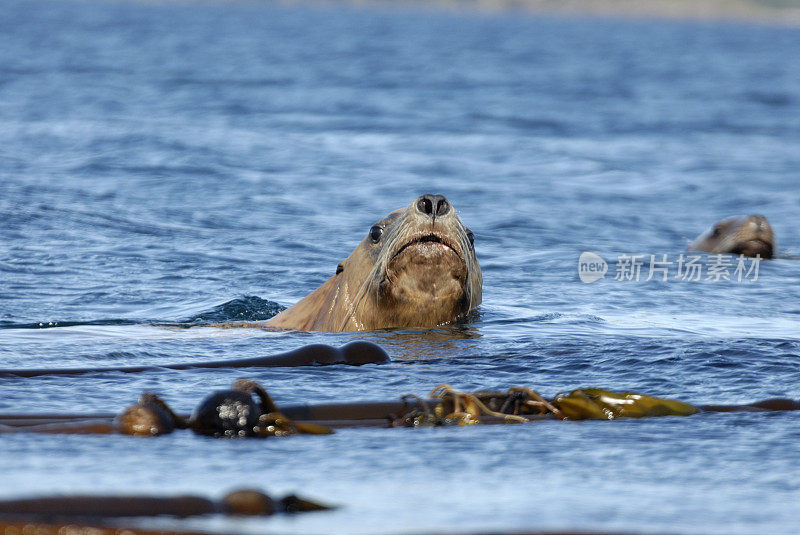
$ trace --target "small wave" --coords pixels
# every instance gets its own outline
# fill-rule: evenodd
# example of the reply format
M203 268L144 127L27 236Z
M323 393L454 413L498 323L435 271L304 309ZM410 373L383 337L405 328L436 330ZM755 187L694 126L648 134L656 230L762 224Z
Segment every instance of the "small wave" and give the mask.
M746 100L771 107L786 107L793 104L793 99L791 95L787 93L777 92L771 92L751 91L744 93L743 97Z
M486 121L504 124L507 126L521 130L554 135L569 135L569 125L563 121L540 118L513 116L504 116L481 113L471 113L470 118L481 121Z
M261 321L269 319L287 308L275 302L263 299L257 296L244 296L217 306L208 311L196 315L186 320L186 323L198 324L219 323L234 321Z
M224 303L215 307L208 311L202 312L187 319L177 321L137 319L103 319L82 321L60 320L22 323L10 321L0 321L0 329L41 329L82 326L108 326L147 325L181 327L238 321L261 321L269 319L285 309L283 305L255 296L244 296Z
M210 87L233 87L248 88L281 87L293 85L296 81L290 77L274 78L259 77L250 79L244 78L228 78L220 79L193 77L175 77L164 81L164 85L169 88L183 87L187 86Z
M140 321L121 319L105 319L101 320L77 321L49 321L25 323L19 323L7 321L0 321L0 329L42 329L63 327L84 326L109 326L134 325L144 323Z

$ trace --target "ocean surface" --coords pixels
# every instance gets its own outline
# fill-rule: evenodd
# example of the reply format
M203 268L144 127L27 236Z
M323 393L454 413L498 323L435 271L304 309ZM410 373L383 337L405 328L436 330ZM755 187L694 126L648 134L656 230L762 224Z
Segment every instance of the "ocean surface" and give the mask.
M76 377L0 378L0 413L118 412L145 391L159 392L178 411L189 412L204 396L244 375L263 383L280 405L398 398L407 393L423 395L442 382L467 390L528 386L547 396L582 386L629 390L696 403L744 403L771 397L800 398L800 262L790 259L800 253L800 31L734 23L632 21L426 10L419 8L224 2L5 1L0 19L0 368L33 368L161 364L270 355L310 343L378 342L393 360L383 365L107 373ZM251 520L203 519L153 525L243 533L378 534L556 529L691 534L795 534L800 532L800 413L704 414L688 417L453 428L340 430L334 435L261 440L213 440L182 432L150 440L116 436L0 435L0 498L66 493L192 493L217 497L238 486L258 487L276 495L292 492L339 506L334 512ZM473 232L484 279L483 305L463 323L437 329L338 334L213 328L213 322L264 320L325 281L377 220L426 192L445 194ZM728 280L681 280L676 265L688 242L722 217L761 212L773 223L782 256L737 281L733 257ZM608 261L606 278L587 285L578 278L578 257L588 250ZM620 255L644 255L640 280L615 280L625 268ZM648 282L650 255L673 262L664 282L659 271ZM706 269L719 259L701 257Z

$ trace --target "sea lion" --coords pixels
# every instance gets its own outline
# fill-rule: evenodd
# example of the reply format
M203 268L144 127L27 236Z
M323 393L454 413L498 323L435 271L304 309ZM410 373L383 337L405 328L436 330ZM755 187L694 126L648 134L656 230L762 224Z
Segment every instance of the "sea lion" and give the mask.
M430 327L451 322L463 317L480 304L482 293L482 275L474 249L474 235L463 225L451 203L441 195L425 194L414 200L407 208L394 211L371 227L367 235L349 256L339 264L334 275L301 301L266 322L268 326L286 329L341 332L410 327Z
M749 216L728 218L717 223L710 229L696 238L688 247L687 251L701 251L715 254L726 253L755 257L760 255L761 259L772 259L777 252L777 246L772 227L763 215L751 215Z

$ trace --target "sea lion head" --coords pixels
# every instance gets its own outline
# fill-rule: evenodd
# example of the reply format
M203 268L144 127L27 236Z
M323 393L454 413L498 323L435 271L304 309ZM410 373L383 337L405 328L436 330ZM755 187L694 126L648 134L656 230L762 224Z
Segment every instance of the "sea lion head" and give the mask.
M696 238L689 246L687 250L692 251L701 251L716 254L724 253L737 254L753 257L760 255L761 258L768 259L772 258L777 252L776 242L772 228L766 218L760 215L752 215L748 216L728 218L717 223L710 229Z
M372 225L367 235L348 258L337 267L337 277L341 277L339 287L352 292L348 309L342 318L341 330L358 330L403 327L430 327L457 320L481 302L482 290L482 275L474 249L474 234L463 225L451 203L441 195L426 194L417 198L406 208L395 211Z

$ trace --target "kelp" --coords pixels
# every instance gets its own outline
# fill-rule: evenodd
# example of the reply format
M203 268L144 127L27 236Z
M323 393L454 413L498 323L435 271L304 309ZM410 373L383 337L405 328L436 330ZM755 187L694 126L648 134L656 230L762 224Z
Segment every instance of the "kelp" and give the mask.
M620 393L597 388L575 389L566 395L558 395L553 399L553 404L558 407L567 419L572 420L595 419L605 419L610 420L623 417L635 418L667 416L688 416L699 412L698 407L676 400L654 397L631 392Z
M268 516L278 513L297 513L327 510L332 507L291 494L278 500L256 489L240 489L230 492L218 500L192 495L175 496L121 495L64 495L6 500L0 500L0 520L22 517L28 519L65 519L69 518L96 519L168 516L182 518L206 515L248 516Z
M117 416L109 415L42 414L38 415L0 415L0 434L17 432L101 434L118 433L141 436L158 436L179 429L189 429L199 434L217 437L279 437L300 434L330 434L333 427L411 427L522 423L546 419L572 420L686 416L701 412L752 412L800 410L800 401L780 398L739 405L693 405L677 400L649 396L633 392L617 392L596 388L583 388L560 394L549 400L530 388L513 387L505 391L462 392L447 384L438 385L424 398L410 393L397 400L346 402L289 406L279 409L265 389L253 380L239 379L230 389L213 393L200 404L192 416L177 415L155 394L143 394L138 403Z
M253 437L263 438L288 436L298 434L329 434L334 432L329 428L318 424L303 422L296 422L284 415L264 388L257 382L247 379L236 380L231 389L212 393L203 400L188 419L177 414L156 394L148 393L143 394L136 405L127 408L115 421L118 432L136 436L155 436L169 433L176 429L190 429L198 434L222 438Z
M392 425L411 427L451 425L472 425L484 423L527 423L535 416L551 414L561 418L561 412L537 393L527 388L512 388L505 392L481 392L469 393L460 391L447 384L437 385L430 393L428 401L413 395L407 395L403 398L417 400L420 407L411 410L394 421Z
M435 387L429 396L432 400L426 401L413 395L423 408L412 410L394 421L395 425L414 427L444 425L473 425L483 423L522 423L546 417L568 420L598 419L609 420L624 417L634 418L664 416L686 416L697 413L699 409L689 404L675 400L653 397L631 392L620 393L596 388L576 389L567 394L559 394L551 402L529 388L511 388L506 392L482 392L468 393L459 391L446 384Z

